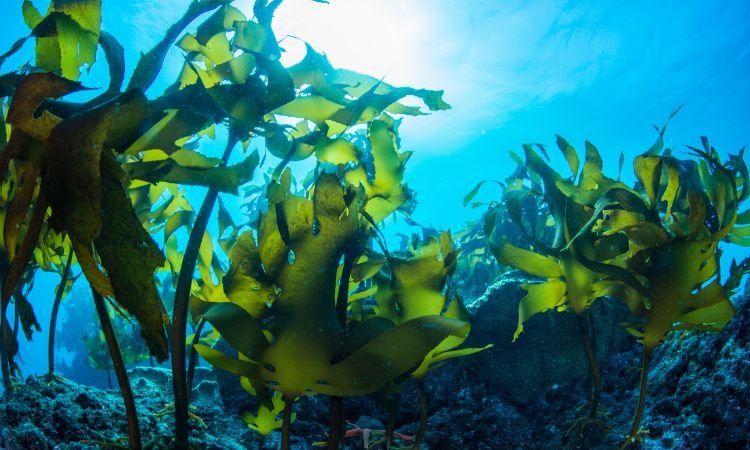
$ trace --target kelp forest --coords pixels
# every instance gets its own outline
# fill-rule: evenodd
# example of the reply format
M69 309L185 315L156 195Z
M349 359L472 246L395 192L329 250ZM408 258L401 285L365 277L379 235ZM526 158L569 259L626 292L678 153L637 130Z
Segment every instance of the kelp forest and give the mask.
M397 216L408 220L417 203L408 183L409 143L399 139L400 123L449 109L441 91L390 85L386 79L332 66L323 50L307 44L304 59L288 67L282 64L283 43L274 33L273 18L282 0L255 0L248 15L230 0L194 0L158 43L127 71L119 37L103 30L102 0L52 0L46 12L25 0L21 12L30 32L0 56L0 223L0 365L6 397L23 384L19 341L45 328L49 331L47 384L67 383L55 367L57 317L62 304L93 302L92 333L84 338L90 367L113 374L112 387L119 389L128 435L94 442L102 448L159 448L144 427L128 366L149 361L168 370L173 400L158 413L170 423L169 449L201 448L192 438L202 421L191 408L197 366L230 374L259 407L239 417L257 435L280 434L280 449L293 449L293 422L303 417L294 407L300 399L315 396L326 398L327 434L318 436L316 446L338 450L362 429L348 425L348 398L371 397L389 420L365 448L427 448L430 392L426 379L456 362L484 358L496 342L467 343L473 323L464 299L468 287L483 289L509 270L523 279L514 340L523 337L527 323L536 315L559 313L575 318L588 375L577 381L585 403L567 433L582 436L590 427L607 425L596 333L609 318L598 315L595 303L620 304L630 315L621 325L641 349L637 391L626 436L616 436L623 449L640 446L650 438L641 424L648 401L649 375L661 345L686 333L709 336L722 330L737 313L732 302L750 268L750 258L726 261L725 248L750 246L749 174L743 150L724 156L704 137L684 151L667 148L663 137L680 107L656 131L656 142L631 161L620 155L618 174L606 174L598 147L587 141L582 155L560 135L555 149L532 143L511 154L516 166L509 174L498 168L496 180L480 180L463 202L483 212L481 219L452 232L427 228L395 245L385 224ZM54 276L58 287L47 295L52 312L51 323L39 323L28 295L40 270ZM163 93L150 88L163 73L166 53L176 47L183 57L180 74ZM402 405L419 417L414 433L403 433L396 414ZM89 85L86 74L94 64L108 68L107 86ZM33 49L34 59L19 68L3 67L7 59L23 49ZM399 405L400 392L407 383L416 386L415 404ZM561 174L550 161L562 157L568 166ZM473 202L480 192L494 196L492 202ZM242 202L240 211L230 210L229 198ZM74 282L91 293L75 296Z

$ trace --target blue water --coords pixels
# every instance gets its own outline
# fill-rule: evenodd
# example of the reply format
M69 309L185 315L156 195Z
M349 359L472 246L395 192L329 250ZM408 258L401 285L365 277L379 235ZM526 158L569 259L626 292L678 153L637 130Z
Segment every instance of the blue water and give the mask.
M750 65L750 2L743 0L709 1L594 1L404 0L332 0L329 6L302 0L286 0L275 22L278 36L290 35L305 39L328 54L332 64L384 77L390 83L445 90L445 98L454 109L419 118L407 119L401 129L403 148L416 151L405 172L409 185L417 191L419 203L413 218L439 228L459 229L464 221L478 217L481 212L464 208L461 200L479 179L502 179L513 169L507 150L519 150L522 142L538 142L554 145L554 133L561 134L580 149L588 138L603 152L608 173L616 173L618 154L623 150L627 160L648 148L657 136L651 125L662 124L675 105L686 104L670 126L665 142L680 152L685 144L698 145L700 135L707 135L722 153L733 152L750 142L750 88L747 81ZM104 28L119 38L126 49L127 66L131 71L140 51L147 51L160 37L160 33L180 15L188 0L118 2L104 0ZM2 0L3 30L0 36L0 52L28 31L20 14L21 0ZM25 375L46 372L46 334L36 334L32 343L22 343L23 368ZM40 274L30 298L46 330L55 279ZM149 93L158 95L180 68L181 55L172 51L163 77ZM90 87L102 86L107 78L102 64L82 80ZM4 71L28 61L32 44L28 42L25 51L5 63ZM500 195L489 187L477 199L490 200ZM286 39L283 45L298 46L294 39ZM37 1L36 6L44 11L48 2ZM404 225L395 224L391 230L400 230Z

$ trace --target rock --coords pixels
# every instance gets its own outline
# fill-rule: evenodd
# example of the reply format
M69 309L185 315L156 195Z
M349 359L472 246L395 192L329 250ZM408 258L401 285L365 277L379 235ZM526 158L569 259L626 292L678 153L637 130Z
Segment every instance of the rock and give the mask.
M488 288L484 295L466 304L471 314L472 331L465 345L478 347L493 343L494 347L460 361L472 382L485 384L502 398L523 402L540 395L551 387L585 377L588 373L588 366L581 338L581 330L574 313L549 311L536 315L525 322L523 331L516 341L512 342L518 319L518 305L525 292L519 285L530 280L520 277L520 272L509 272ZM600 298L591 309L595 318L597 354L601 356L634 345L634 340L618 324L627 320L628 310L618 302Z
M747 297L737 300L737 314L722 331L716 334L698 332L688 333L682 337L676 336L657 347L650 372L649 380L650 390L642 427L650 429L650 437L656 441L665 440L671 442L673 448L750 448L750 389L750 302Z
M32 424L28 423L24 423L17 427L11 428L3 427L0 431L0 448L5 448L9 450L46 450L50 448L42 431Z
M25 382L0 397L0 449L98 449L93 443L113 440L127 436L127 424L120 390L103 390L66 380L52 380L30 377ZM255 437L237 415L225 413L218 391L218 385L207 368L197 368L195 378L198 384L193 391L194 413L205 421L207 429L191 421L191 441L202 450L239 450L253 447ZM171 413L160 416L155 415L172 401L171 373L163 368L138 367L128 372L135 397L144 445L151 449L170 449L173 435L173 417Z

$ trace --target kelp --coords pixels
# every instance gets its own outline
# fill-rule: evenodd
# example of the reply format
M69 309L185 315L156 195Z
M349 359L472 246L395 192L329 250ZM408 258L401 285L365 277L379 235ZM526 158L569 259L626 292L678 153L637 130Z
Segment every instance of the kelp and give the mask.
M283 424L283 420L277 417L283 413L286 405L281 392L276 391L271 394L270 405L267 405L268 402L262 402L258 405L257 412L254 414L248 411L243 412L241 417L250 429L254 430L264 438L273 431L282 428ZM251 395L258 396L258 392L249 379L243 377L239 380L242 388ZM292 412L291 422L296 421L296 414Z
M468 322L469 316L461 298L448 284L448 278L455 272L459 250L453 248L453 238L449 232L443 232L437 237L433 237L411 249L409 257L388 256L389 276L378 276L374 280L377 290L374 297L376 303L368 321L386 320L398 325L420 317L438 316ZM414 439L413 448L419 448L425 435L428 416L427 407L427 394L423 378L431 371L439 367L449 360L474 354L491 347L491 344L481 348L457 348L465 342L467 336L449 336L427 354L417 368L410 372L409 376L417 380L420 399L420 425ZM362 307L362 313L367 309Z
M338 264L347 245L362 237L360 233L366 223L360 216L362 197L354 188L342 189L336 176L323 174L316 183L312 200L293 197L276 204L261 220L257 249L262 266L249 266L245 274L261 273L273 282L280 294L260 314L274 314L274 328L268 331L275 337L270 343L259 325L252 326L253 320L248 319L247 326L239 327L242 333L231 333L232 320L225 324L221 316L209 313L205 315L239 351L254 362L239 361L229 364L217 358L208 349L199 347L199 351L218 366L250 378L259 380L291 397L317 393L351 396L374 392L421 361L425 354L449 335L464 335L468 330L465 322L430 316L411 320L378 334L375 338L351 348L359 336L346 337L336 317L334 297ZM314 220L320 229L317 234L312 233ZM320 261L331 261L327 267L320 267ZM292 251L295 257L291 264L288 256ZM400 341L399 350L390 347ZM374 373L369 367L383 367ZM364 327L359 333L368 331Z
M286 171L281 184L271 184L268 189L271 206L258 225L258 241L250 231L240 235L231 251L231 266L224 278L223 285L229 303L223 302L210 306L202 313L240 353L240 359L232 360L203 345L196 346L199 352L213 364L237 374L271 389L292 391L284 396L287 402L300 394L361 395L374 392L411 370L411 376L421 379L428 371L450 359L474 353L482 349L454 349L466 339L468 315L459 298L443 293L448 275L454 270L457 253L448 234L417 248L411 259L385 258L370 251L355 259L347 273L346 255L353 243L367 236L364 231L372 231L372 223L356 213L364 199L362 189L342 188L338 177L322 173L310 193L311 201L289 193L290 176ZM350 291L346 297L349 311L343 324L330 315L338 316L336 305L343 289ZM386 266L392 271L393 289L369 284ZM374 297L378 304L399 302L399 314L394 309L362 307ZM426 345L423 327L427 324L443 335ZM280 355L282 351L306 356L293 362ZM311 261L332 261L328 269L321 269L320 264L307 268ZM400 349L389 349L392 339L398 339ZM452 332L446 324L465 324ZM411 337L410 345L400 341L405 335ZM342 377L346 373L346 379L356 380L356 388ZM379 367L379 374L369 374L373 367ZM329 252L314 258L309 256L322 251ZM303 284L296 279L303 275L307 276ZM382 294L389 295L391 300L382 300ZM362 357L370 353L369 361Z
M32 34L36 39L36 65L43 70L50 72L60 72L66 79L77 80L80 74L80 68L85 65L90 67L94 64L101 30L101 0L53 0L50 4L46 15L42 16L30 0L25 0L22 6L23 16L26 23L32 30Z
M748 214L739 210L747 195L747 167L743 159L743 150L723 161L705 137L701 138L702 148L690 147L693 159L680 159L663 147L664 126L659 132L659 139L648 151L634 159L633 166L638 183L632 188L602 174L602 160L596 147L587 142L584 164L579 173L580 160L570 144L558 135L557 143L574 176L565 179L540 158L531 145L524 146L526 159L516 171L515 180L506 186L506 199L510 190L540 197L551 217L549 228L555 229L553 241L546 241L547 231L529 233L525 214L513 214L513 219L529 237L536 251L511 244L495 225L495 218L488 213L486 224L489 245L499 262L522 270L543 280L522 285L528 292L519 305L519 323L514 339L522 332L524 322L534 315L551 309L562 311L570 309L580 315L598 298L614 298L624 303L637 318L626 327L644 346L641 392L632 427L624 447L641 439L640 420L644 404L649 363L655 347L673 332L683 330L720 331L735 313L729 298L747 272L747 262L732 263L728 280L721 284L719 269L720 245L722 241L747 245L743 240ZM506 201L509 210L517 207Z
M169 321L154 284L154 273L164 265L165 255L150 235L176 211L189 211L173 183L208 186L212 190L236 192L239 185L250 179L259 158L251 154L237 166L226 167L185 148L215 123L227 123L231 132L226 160L237 141L247 142L265 123L264 115L295 97L293 83L278 62L279 51L269 21L279 2L255 4L257 21L245 21L244 27L263 29L260 48L251 42L256 36L237 36L237 48L247 48L248 57L240 55L228 71L223 66L214 72L214 83L185 83L152 100L143 95L158 74L167 49L191 22L206 11L217 10L218 18L228 14L224 1L193 1L184 15L153 50L143 55L130 79L126 93L119 93L124 77L122 49L113 36L101 32L101 4L95 0L53 2L44 17L27 0L23 6L24 16L36 41L36 67L27 66L14 73L2 76L3 95L11 95L7 121L11 131L7 137L3 126L3 150L0 163L4 184L20 188L9 191L3 207L4 250L2 312L3 344L7 333L5 312L43 238L51 229L70 238L77 262L96 291L136 317L152 354L162 361L168 354L165 327ZM103 48L111 77L107 91L83 104L66 101L66 95L84 89L77 81L83 68L92 66L98 45ZM234 25L215 27L216 18L199 29L199 42L207 43L211 33L238 32ZM9 364L17 353L9 338L2 359L4 381L9 387ZM191 52L185 65L195 72L206 61L198 61ZM169 199L156 208L160 185L168 187ZM237 72L252 57L257 62L255 68ZM157 160L145 151L160 151L167 156ZM19 41L8 54L16 52L24 42ZM192 283L192 270L185 270ZM141 443L130 442L137 449Z
M188 309L197 321L208 321L244 356L234 361L201 344L195 346L208 360L252 380L265 407L274 401L269 389L281 392L285 401L283 428L287 447L293 397L312 393L345 396L370 394L408 373L420 377L446 360L475 350L454 350L469 334L468 318L458 298L440 292L457 256L442 239L443 257L422 255L443 265L437 285L427 277L413 285L393 286L413 314L388 320L359 313L358 308L378 292L370 280L391 263L394 283L410 278L396 266L412 265L381 256L367 248L383 220L397 210L408 213L415 205L404 181L404 167L411 153L400 149L397 115L422 115L422 108L401 103L407 97L417 98L430 112L450 108L439 91L394 86L369 76L332 67L324 56L308 46L306 58L288 70L279 62L281 51L272 28L272 18L281 1L255 1L250 20L226 0L195 0L155 47L142 55L129 78L125 72L123 50L115 37L101 30L101 3L97 0L53 1L44 16L27 0L21 8L36 44L34 65L0 76L0 92L9 99L0 152L3 227L0 266L2 281L2 369L7 387L18 346L7 325L6 310L13 299L26 331L36 324L23 288L37 268L58 272L62 278L59 298L69 286L71 266L78 267L90 284L129 414L130 447L140 448L137 420L124 365L129 350L117 347L107 309L134 317L151 355L162 361L171 355L175 387L176 447L188 447L185 348ZM256 136L263 136L271 153L282 160L269 177L264 210L254 231L242 230L219 200L219 236L205 232L220 192L236 195L260 163L258 154L246 150ZM93 64L101 47L111 78L105 90L84 103L70 101L68 95L88 89L78 81ZM175 83L155 99L146 96L160 72L168 49L175 43L186 54L184 67ZM226 125L229 133L222 158L209 157L199 150L201 137L213 137L216 124ZM294 188L286 163L312 156L318 160L316 170L304 177L303 189ZM155 274L168 272L176 292L171 319L156 288ZM184 185L207 187L206 199L194 209L180 188ZM439 299L446 310L415 306L426 299ZM195 19L207 12L213 13L192 32L184 32ZM28 38L21 38L0 60L18 51ZM240 146L246 153L239 163L228 164ZM229 253L229 271L220 264L220 252ZM290 116L301 119L295 127L285 126ZM188 234L184 252L177 240ZM301 377L300 366L313 369Z
M232 303L218 303L203 314L241 354L241 359L231 359L208 347L197 345L199 353L214 365L284 393L285 401L291 403L296 396L320 394L339 396L369 395L417 366L429 352L451 335L465 337L469 327L465 321L442 317L438 314L412 318L400 324L388 324L378 320L366 321L350 330L337 319L337 285L346 286L338 264L350 249L361 245L371 224L363 217L364 191L351 186L342 187L340 178L330 174L320 174L309 199L288 195L273 205L260 219L257 242L252 234L240 235L232 252L232 265L223 284ZM359 266L358 271L373 272Z

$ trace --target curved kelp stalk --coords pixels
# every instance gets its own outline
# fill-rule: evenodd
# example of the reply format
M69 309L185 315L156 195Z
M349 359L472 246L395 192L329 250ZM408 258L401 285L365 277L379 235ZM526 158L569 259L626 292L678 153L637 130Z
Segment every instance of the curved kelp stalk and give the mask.
M284 396L284 405L282 425L282 435L281 450L289 450L291 447L291 437L292 409L294 398L289 396Z
M129 448L138 450L142 448L140 431L134 397L127 372L107 308L103 298L96 290L92 288L92 293L98 317L105 337L125 406L126 417L128 424L128 436Z
M596 420L601 398L601 374L596 356L596 351L594 343L595 335L592 324L593 319L589 310L582 314L576 316L582 338L584 349L588 363L590 380L591 384L589 392L589 401L590 407L589 409L588 420Z
M190 401L190 397L192 392L195 369L198 357L197 353L193 347L200 342L201 335L206 322L205 318L201 318L195 328L193 339L190 348L190 352L187 369L187 380L186 385L188 397L188 404Z
M176 285L171 330L173 387L175 404L175 435L177 448L187 448L189 444L188 434L189 408L189 390L185 353L185 347L188 312L188 305L199 252L210 216L219 193L217 188L209 188L191 230ZM222 165L225 167L237 142L235 138L230 136L222 156ZM257 157L254 164L257 165Z
M54 367L55 357L54 346L55 340L57 319L61 302L63 298L68 282L73 255L72 250L69 250L68 256L63 269L60 282L56 290L55 297L53 303L50 319L50 323L48 341L48 377L54 377Z
M412 449L419 450L427 429L427 423L429 416L427 395L424 380L420 378L417 381L417 387L419 396L420 416L419 426L415 435Z
M229 78L237 87L244 86L236 92L244 91L244 101L254 103L250 111L244 111L242 116L229 117L230 136L221 161L222 166L226 165L237 142L262 123L264 115L271 110L295 98L291 79L277 61L280 53L271 26L271 19L278 2L267 5L265 1L256 1L254 8L258 22L252 21L234 22L234 26L251 28L263 33L249 39L238 28L234 43L238 50L254 49L253 59L257 58L259 72L252 75L246 74L237 79ZM219 192L218 187L210 187L204 200L191 230L186 250L181 265L176 285L172 327L172 358L176 421L176 441L178 446L186 447L188 443L188 396L185 363L185 344L188 308L196 265L205 230ZM204 36L188 35L180 45L195 45L199 54L208 52L208 48L202 48ZM224 17L245 18L236 9L221 9L213 20L225 22ZM258 163L257 153L254 153L250 163L245 166L242 176L249 179ZM185 76L200 77L200 69L189 63L183 73L182 83ZM225 29L222 25L215 36L224 36L235 28ZM205 55L209 58L217 56L209 53ZM236 57L235 61L240 62L243 57Z

